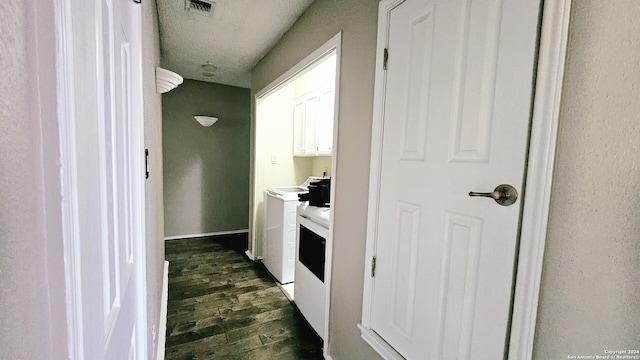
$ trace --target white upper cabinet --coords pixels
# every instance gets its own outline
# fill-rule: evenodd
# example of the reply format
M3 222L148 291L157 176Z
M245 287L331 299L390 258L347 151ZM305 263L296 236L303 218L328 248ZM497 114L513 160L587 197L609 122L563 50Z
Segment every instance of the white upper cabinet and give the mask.
M332 155L333 137L334 113L334 106L335 96L333 90L329 90L318 97L318 106L316 114L316 146L318 155Z
M293 108L294 114L294 143L293 156L332 156L334 111L334 90L321 89L309 93L295 100Z

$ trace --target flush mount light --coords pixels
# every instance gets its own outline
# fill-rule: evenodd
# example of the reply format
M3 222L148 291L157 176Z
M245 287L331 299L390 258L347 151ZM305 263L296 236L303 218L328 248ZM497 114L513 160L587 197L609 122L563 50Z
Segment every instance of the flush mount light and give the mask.
M218 120L219 119L215 117L205 116L194 116L195 120L199 123L204 127L209 127L216 123Z

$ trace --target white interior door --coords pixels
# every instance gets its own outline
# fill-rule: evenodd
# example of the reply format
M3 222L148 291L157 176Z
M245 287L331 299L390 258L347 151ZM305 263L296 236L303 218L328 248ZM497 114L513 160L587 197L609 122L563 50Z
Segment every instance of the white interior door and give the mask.
M540 2L528 0L405 0L390 11L387 39L388 57L384 103L381 164L371 318L371 328L406 359L503 359L509 316L520 210L520 199L511 206L500 206L493 199L469 196L470 191L491 192L498 184L510 184L519 190L523 188Z
M98 64L97 91L98 117L95 127L98 143L84 144L91 148L98 147L99 161L94 164L82 164L79 169L81 179L99 184L100 193L93 207L99 211L100 223L82 222L87 234L100 235L82 240L83 264L82 273L85 352L86 358L101 359L145 359L147 340L144 335L146 326L144 268L144 206L143 129L141 105L140 30L140 6L131 0L94 0L97 8ZM81 102L85 94L78 94Z

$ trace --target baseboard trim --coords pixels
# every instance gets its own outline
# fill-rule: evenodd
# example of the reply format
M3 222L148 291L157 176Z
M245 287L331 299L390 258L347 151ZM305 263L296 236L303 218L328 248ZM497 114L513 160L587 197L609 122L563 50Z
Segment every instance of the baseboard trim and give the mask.
M243 229L241 230L236 230L216 232L196 234L181 235L164 237L164 240L173 240L182 239L195 238L213 236L227 235L247 233L250 231L247 229Z
M168 295L168 278L169 262L165 261L164 263L163 280L161 300L160 319L159 318L158 335L157 352L156 359L159 360L164 360L165 356L166 335L167 323Z
M245 251L245 255L251 260L255 261L260 260L264 259L263 258L262 256L255 256L253 252L249 249L250 250Z

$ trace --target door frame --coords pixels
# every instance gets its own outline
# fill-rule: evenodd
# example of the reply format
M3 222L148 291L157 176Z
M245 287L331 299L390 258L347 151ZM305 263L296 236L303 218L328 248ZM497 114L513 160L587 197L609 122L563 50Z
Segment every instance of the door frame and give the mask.
M336 53L336 72L334 94L334 114L332 156L331 162L332 170L332 183L336 183L337 176L338 138L340 86L342 32L340 31L306 57L255 94L253 100L254 121L252 123L252 148L251 175L254 179L257 170L256 159L256 136L255 131L257 120L257 109L258 99L266 95L294 77L299 73L331 51L335 49ZM329 274L325 278L326 293L325 300L325 329L323 351L323 356L329 360L329 321L331 290L334 218L332 214L329 223L329 235L326 242L325 274ZM263 191L255 188L255 181L252 181L250 192L250 247L246 252L247 257L252 260L261 259L257 255L257 237L255 225L254 210L255 205L253 201L256 191ZM330 203L335 205L335 186L331 186Z
M257 248L257 236L255 222L255 206L254 201L256 193L262 194L263 189L257 189L254 178L258 172L258 166L256 163L256 142L257 136L256 132L258 100L275 90L314 63L319 59L334 49L336 50L336 80L334 92L334 118L333 139L332 162L332 177L335 177L336 162L337 154L337 132L339 109L340 58L341 54L341 32L339 32L291 68L253 95L253 110L254 118L252 126L251 170L252 182L250 188L250 197L249 212L250 216L249 233L249 249L244 253L252 260L257 260L262 259L261 252ZM330 197L330 202L334 201L332 189Z
M53 0L53 7L55 19L57 97L58 113L60 162L62 229L65 279L67 351L69 359L84 359L89 349L84 349L85 341L83 298L83 282L82 261L82 239L80 235L80 216L78 184L77 138L83 135L77 131L76 124L82 121L76 113L76 105L82 102L84 94L77 93L75 86L77 66L74 62L74 55L77 39L85 35L74 32L73 22L83 18L92 19L91 16L82 17L72 0ZM134 148L140 149L140 156L131 159L134 168L140 170L133 175L132 198L134 203L133 216L133 252L136 281L138 285L136 291L136 303L135 350L137 359L148 359L148 349L146 263L145 249L146 245L145 215L144 140L144 132L142 94L142 59L139 53L132 56L132 64L140 69L138 79L132 79L132 87L140 96L133 96L132 117L132 128L129 134ZM141 53L141 8L138 6L137 15L140 20L134 26L134 36ZM92 9L96 11L97 1L92 0ZM93 275L102 278L102 273ZM96 28L97 34L101 30Z
M531 128L526 173L526 192L524 192L519 245L516 264L515 288L509 334L508 359L531 359L532 355L549 211L558 125L568 34L571 0L544 1L539 39L537 69L533 95ZM379 201L384 105L384 93L386 86L386 78L383 68L383 54L386 47L390 11L406 0L382 0L379 6L377 50L376 59L369 196L364 278L362 323L358 325L363 339L385 359L404 359L399 354L371 329L373 286L371 270L376 247L377 219Z

